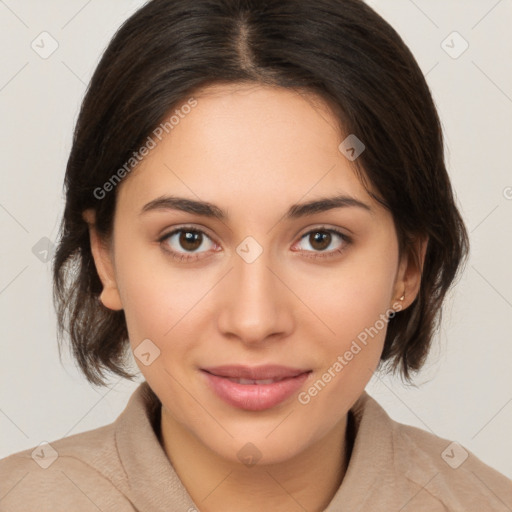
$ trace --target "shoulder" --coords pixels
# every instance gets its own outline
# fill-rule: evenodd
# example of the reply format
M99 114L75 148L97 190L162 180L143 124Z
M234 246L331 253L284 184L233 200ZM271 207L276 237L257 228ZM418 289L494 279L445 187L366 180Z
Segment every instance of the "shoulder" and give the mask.
M1 487L0 496L2 508L11 512L22 510L37 510L44 506L51 506L53 511L66 511L73 510L79 512L100 509L104 510L116 508L121 511L134 510L118 488L122 486L123 476L123 468L116 453L115 430L115 423L99 428L41 444L13 454L0 460L0 477Z
M394 421L386 415L392 432L393 455L395 470L417 488L418 492L427 493L440 502L449 510L472 510L503 511L512 509L512 481L496 470L486 464L468 449L458 442L447 439L421 429Z

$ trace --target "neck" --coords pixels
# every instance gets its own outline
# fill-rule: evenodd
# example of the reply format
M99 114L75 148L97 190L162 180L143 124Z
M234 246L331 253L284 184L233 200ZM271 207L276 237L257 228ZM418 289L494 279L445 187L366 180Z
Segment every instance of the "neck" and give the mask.
M274 464L257 464L249 466L223 458L203 444L196 436L174 419L166 409L162 406L161 425L161 434L163 447L177 474L190 496L202 512L231 512L243 510L249 512L268 510L279 512L299 510L322 511L327 507L341 484L345 473L352 445L350 422L347 430L347 415L322 438L300 453L287 460Z

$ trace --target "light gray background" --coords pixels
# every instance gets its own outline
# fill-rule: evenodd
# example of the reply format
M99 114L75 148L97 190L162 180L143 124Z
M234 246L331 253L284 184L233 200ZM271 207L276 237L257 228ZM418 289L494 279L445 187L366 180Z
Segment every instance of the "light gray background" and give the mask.
M512 265L512 178L510 156L512 137L512 75L511 0L414 0L372 0L371 5L394 26L414 53L431 87L445 130L447 164L471 238L472 252L465 273L447 302L441 329L427 366L416 380L419 388L404 387L398 379L374 377L367 389L396 420L425 429L450 440L456 440L488 464L512 478ZM17 451L110 423L119 415L137 384L112 378L110 388L92 388L79 373L67 353L62 366L58 359L51 291L50 264L41 262L31 250L43 236L55 241L63 207L62 184L74 123L87 84L104 48L119 25L144 2L137 0L0 0L0 42L3 56L0 68L1 156L0 227L2 233L0 279L1 342L0 377L0 458ZM30 46L43 30L49 32L60 46L51 56L43 60ZM449 35L457 30L470 47L455 60L440 46L444 40L457 53L462 42Z

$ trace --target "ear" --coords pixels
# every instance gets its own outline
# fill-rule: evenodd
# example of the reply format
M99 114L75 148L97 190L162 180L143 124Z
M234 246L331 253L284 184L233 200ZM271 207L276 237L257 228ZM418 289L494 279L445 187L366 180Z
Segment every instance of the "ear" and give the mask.
M95 211L92 209L87 209L82 214L83 219L87 222L89 229L91 251L94 259L96 269L102 283L103 289L100 295L100 299L103 305L109 309L117 311L123 309L116 281L112 256L109 243L102 238L98 233L95 226Z
M394 297L393 302L401 305L401 311L410 306L414 301L419 293L426 252L428 244L428 236L415 238L408 249L405 249L400 262L394 289ZM400 300L403 295L404 299Z

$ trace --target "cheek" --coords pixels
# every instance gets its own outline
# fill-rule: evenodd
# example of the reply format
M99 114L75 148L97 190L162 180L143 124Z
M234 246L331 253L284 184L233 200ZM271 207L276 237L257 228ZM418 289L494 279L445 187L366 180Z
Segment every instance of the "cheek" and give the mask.
M196 273L176 268L155 248L133 242L129 244L120 240L116 247L116 268L118 287L122 302L131 346L135 353L139 344L148 339L158 348L159 356L151 366L144 366L136 359L137 364L145 376L162 372L165 367L173 372L177 371L178 361L184 368L192 356L195 345L200 342L200 334L204 329L209 316L205 309L205 293L214 285L214 280L210 284L211 274L199 280Z
M335 411L344 410L352 405L366 385L378 364L383 347L391 310L393 286L396 268L395 255L391 249L386 255L373 250L366 255L362 252L335 271L331 280L316 288L314 294L310 293L312 308L317 308L324 323L329 326L331 332L323 338L321 346L322 358L322 366L317 373L317 380L306 392L301 403L310 405L318 414L333 415L333 422L336 415Z
M315 378L308 387L298 397L298 403L307 408L309 417L319 417L324 418L323 428L327 430L339 420L340 411L347 411L358 398L372 376L379 362L383 348L388 323L389 305L389 296L381 290L386 289L383 283L360 282L356 292L352 290L337 293L338 302L329 305L329 311L325 310L326 318L330 315L330 325L336 334L324 338L322 344L322 365L316 372Z
M177 297L187 297L187 290L180 283L173 274L155 249L150 250L139 241L121 237L116 242L116 280L122 302L131 343L136 346L142 340L148 338L160 345L166 334L177 321L176 317L184 314L186 305ZM188 291L190 295L190 286Z
M380 318L392 306L392 296L396 267L395 261L392 256L375 256L376 250L366 257L362 252L347 260L338 267L334 267L328 275L324 270L313 277L309 276L304 282L304 287L297 287L302 297L306 297L307 303L316 314L321 322L317 322L325 336L330 351L339 351L360 333L375 324Z

